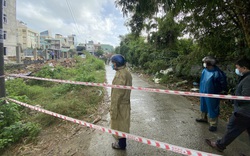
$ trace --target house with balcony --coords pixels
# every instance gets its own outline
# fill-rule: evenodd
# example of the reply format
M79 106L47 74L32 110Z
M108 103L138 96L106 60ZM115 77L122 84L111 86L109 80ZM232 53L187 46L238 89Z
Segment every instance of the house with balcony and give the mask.
M49 30L45 30L47 31L40 32L40 49L43 49L44 50L49 48L49 43L45 40L48 39L52 39L53 38L51 32Z
M48 50L50 52L54 52L55 56L55 58L60 58L61 56L60 52L61 50L61 40L59 39L45 39L45 41L48 45L49 46L45 49Z

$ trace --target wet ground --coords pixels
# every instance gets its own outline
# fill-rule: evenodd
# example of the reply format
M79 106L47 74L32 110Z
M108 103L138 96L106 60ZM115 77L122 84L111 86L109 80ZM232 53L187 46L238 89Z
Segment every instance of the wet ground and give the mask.
M162 94L160 93L153 93L133 90L131 94L131 126L130 133L136 135L175 145L200 151L228 156L237 156L241 152L250 156L250 142L246 133L243 134L238 138L222 153L218 152L206 145L204 138L216 139L223 135L226 129L226 122L219 120L218 132L212 132L208 131L208 124L195 123L195 118L199 116L199 106L193 103L186 98L182 96ZM128 145L126 151L118 151L111 148L111 143L114 141L112 136L108 133L96 132L92 137L89 147L86 151L85 155L95 156L99 155L112 156L142 156L146 155L149 156L153 155L164 156L169 156L182 155L176 153L144 144L131 140L127 141ZM141 79L140 79L138 75L133 74L133 86L137 87L152 88L156 88L165 89L161 85L151 84ZM110 66L106 66L107 75L107 83L111 85L115 72ZM97 124L99 124L109 128L109 113L104 118L108 119ZM110 94L110 88L108 88L108 93Z
M208 131L208 124L195 123L195 118L199 117L199 106L194 102L183 96L172 95L133 90L131 94L131 125L130 132L131 134L175 145L200 151L228 156L238 156L240 152L250 156L250 142L247 133L243 134L238 138L222 153L218 152L206 145L204 139L207 138L216 140L222 136L226 129L226 122L220 119L217 133ZM88 128L69 122L61 120L63 121L57 125L43 130L39 136L36 143L29 143L15 146L11 148L3 154L1 152L0 155L7 156L63 156L177 156L182 155L176 153L131 140L127 140L127 149L124 151L115 150L111 148L111 144L114 140L111 134ZM133 86L137 87L166 89L163 86L148 82L136 74L132 74L133 78ZM100 115L102 115L102 120L96 124L109 128L109 114L105 113L110 103L106 95L106 99L100 109ZM110 66L106 66L106 71L107 83L111 85L115 72ZM107 94L110 95L111 88L107 88Z

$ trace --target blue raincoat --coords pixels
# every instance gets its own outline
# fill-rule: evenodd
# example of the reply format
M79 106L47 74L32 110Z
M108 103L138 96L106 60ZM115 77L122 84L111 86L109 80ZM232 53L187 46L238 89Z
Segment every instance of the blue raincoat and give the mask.
M222 73L222 71L216 66L214 66L214 68L209 70L206 68L203 69L200 81L200 93L217 94L219 94L224 86L226 79ZM200 100L200 108L201 112L206 113L208 113L208 117L211 118L215 118L219 116L220 111L219 107L220 99L216 98L201 97Z

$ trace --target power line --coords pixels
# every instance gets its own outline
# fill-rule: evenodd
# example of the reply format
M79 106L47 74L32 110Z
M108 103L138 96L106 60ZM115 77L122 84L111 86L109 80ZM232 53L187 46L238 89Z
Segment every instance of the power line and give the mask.
M75 28L79 35L79 37L81 37L78 24L77 23L75 17L73 13L72 8L69 2L67 1L69 0L65 0L67 4L69 11L73 20L75 24ZM83 39L83 38L82 37L82 39Z

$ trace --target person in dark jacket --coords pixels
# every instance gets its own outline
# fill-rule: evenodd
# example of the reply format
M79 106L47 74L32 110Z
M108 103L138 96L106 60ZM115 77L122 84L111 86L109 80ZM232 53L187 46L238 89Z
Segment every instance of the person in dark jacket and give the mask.
M215 57L207 56L202 59L202 60L204 68L202 72L201 78L200 81L200 93L215 94L219 94L224 90L226 89L227 83L225 74L216 66L216 61ZM213 131L212 132L217 130L218 118L220 110L219 106L220 102L220 99L216 98L205 97L201 97L200 99L200 103L201 117L195 120L199 122L209 123L209 131Z
M250 140L250 101L248 100L235 100L234 103L234 112L231 116L227 127L227 131L225 135L220 139L216 141L215 142L208 139L205 140L207 144L219 151L221 152L226 149L226 147L234 141L240 134L246 130L247 130ZM250 59L244 58L242 58L236 62L236 71L235 69L236 74L240 76L240 79L238 85L237 84L235 95L238 96L250 96Z

